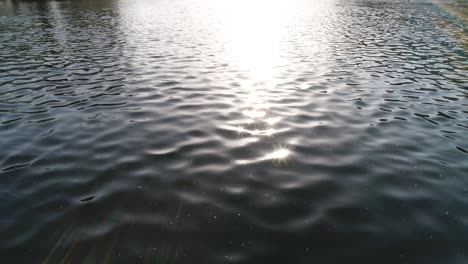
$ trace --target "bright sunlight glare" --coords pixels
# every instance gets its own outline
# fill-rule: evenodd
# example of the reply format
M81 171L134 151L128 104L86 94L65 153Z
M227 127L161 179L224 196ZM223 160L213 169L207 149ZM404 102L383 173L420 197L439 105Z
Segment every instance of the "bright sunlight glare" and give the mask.
M227 51L231 61L242 69L247 71L254 79L261 80L266 80L272 77L274 68L273 67L274 63L280 58L280 42L283 35L286 32L285 21L288 17L288 13L291 5L286 1L246 0L239 0L237 1L219 1L218 5L222 19L224 24L223 29L224 36L227 41Z

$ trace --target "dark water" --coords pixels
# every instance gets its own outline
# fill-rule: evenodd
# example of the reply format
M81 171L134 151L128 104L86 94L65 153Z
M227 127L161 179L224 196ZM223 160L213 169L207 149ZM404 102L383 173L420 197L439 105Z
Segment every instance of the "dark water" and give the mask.
M450 263L468 263L468 84L466 19L467 5L465 1L391 1L299 0L295 1L138 0L35 2L0 0L0 263Z

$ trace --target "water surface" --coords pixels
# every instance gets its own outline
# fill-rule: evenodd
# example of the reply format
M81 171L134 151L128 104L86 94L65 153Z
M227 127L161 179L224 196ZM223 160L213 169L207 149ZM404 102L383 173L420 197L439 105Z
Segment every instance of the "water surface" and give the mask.
M389 263L468 263L468 131L466 1L346 0L239 0L128 0L26 1L0 0L0 259L2 263Z

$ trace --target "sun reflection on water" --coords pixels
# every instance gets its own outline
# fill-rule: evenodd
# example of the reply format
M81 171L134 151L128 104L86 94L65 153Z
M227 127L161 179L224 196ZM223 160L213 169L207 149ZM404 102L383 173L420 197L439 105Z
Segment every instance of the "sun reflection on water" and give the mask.
M246 116L252 118L262 118L266 116L266 112L261 110L257 110L256 109L252 110L244 110L243 113Z
M268 80L273 77L274 63L280 59L280 43L283 36L286 31L286 20L291 9L291 4L286 1L248 0L239 0L237 1L219 1L218 4L223 23L223 34L226 41L227 39L226 47L229 59L233 63L249 74L251 78L258 80Z
M290 30L288 26L294 10L294 1L278 0L274 1L262 0L240 0L236 1L222 0L216 0L217 12L221 23L220 33L224 46L226 57L232 67L239 71L246 78L239 81L240 87L239 95L243 103L238 107L243 116L242 120L235 120L227 127L235 132L238 136L247 137L265 138L268 143L274 146L283 145L281 138L276 136L280 131L277 127L283 118L272 110L272 90L276 89L276 85L279 80L276 65L283 65L282 61L287 60L284 52ZM266 155L264 153L249 161L243 160L239 162L244 164L264 160L271 160L275 162L286 159L290 154L290 150L286 148L276 148L273 152Z
M266 155L264 159L282 160L286 159L290 154L292 152L288 149L284 148L277 148L272 152Z

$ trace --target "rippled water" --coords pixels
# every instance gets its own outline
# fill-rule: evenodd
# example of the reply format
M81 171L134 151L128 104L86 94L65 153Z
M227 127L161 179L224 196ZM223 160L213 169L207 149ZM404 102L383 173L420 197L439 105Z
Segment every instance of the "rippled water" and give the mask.
M30 1L0 0L0 259L2 263L468 263L468 84L466 18L467 3L463 1L305 0L286 1L246 0L184 0Z

